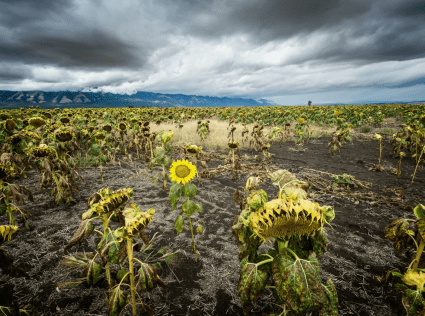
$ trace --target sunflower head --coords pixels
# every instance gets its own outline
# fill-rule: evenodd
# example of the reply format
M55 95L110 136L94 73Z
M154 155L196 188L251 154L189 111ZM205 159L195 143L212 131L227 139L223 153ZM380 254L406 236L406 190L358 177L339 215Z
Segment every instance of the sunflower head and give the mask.
M35 127L36 128L38 128L46 124L45 120L41 117L33 117L28 120L29 125L31 125Z
M127 124L126 124L123 122L121 122L120 124L119 122L118 129L123 132L127 130Z
M301 119L300 117L298 121L299 123L300 124L304 124L305 122L305 120L302 116Z
M45 144L42 144L38 147L34 147L27 151L27 155L34 157L39 158L53 157L55 154L54 150L50 148Z
M259 236L264 241L268 241L270 237L274 238L297 235L313 235L318 229L322 229L326 219L325 214L321 212L318 203L314 203L308 200L300 199L296 201L284 198L282 199L276 199L268 202L262 207L251 213L249 217L250 225L251 230Z
M39 135L33 132L25 130L22 130L20 133L20 134L23 138L28 137L33 139L37 139L39 140L41 139Z
M75 134L72 131L68 130L57 130L54 134L55 139L61 142L68 142L75 138Z
M200 153L202 153L202 147L199 147L195 145L188 145L184 147L185 152L190 154L192 155L196 155Z
M60 125L56 124L55 124L48 126L45 130L45 131L48 135L49 134L53 133L56 129L60 128Z
M61 123L66 124L68 124L70 121L69 117L66 117L65 115L60 118Z
M229 149L234 150L238 148L239 146L239 144L237 140L236 141L230 142L227 144L227 146Z
M81 216L83 220L90 218L94 212L98 213L100 215L109 213L120 208L125 205L130 198L134 196L134 191L130 188L123 189L112 192L109 188L103 188L98 191L98 195L102 198L97 198L93 200L90 204L91 208Z
M97 142L101 142L101 141L105 140L106 136L106 133L104 131L100 131L95 134L95 139Z
M171 176L170 176L172 181L177 181L175 182L185 184L192 180L196 174L196 167L186 160L177 160L177 162L173 162L170 171Z
M13 131L16 126L16 122L12 119L7 119L4 123L4 129L5 129L10 132Z
M150 209L146 212L141 212L139 208L135 203L131 203L129 208L128 206L123 210L122 214L125 218L125 237L131 238L143 231L153 219L153 215L156 213L155 209Z
M0 180L6 179L8 177L12 175L12 176L14 175L14 171L13 167L9 166L5 164L1 163L0 166Z
M11 136L7 139L7 142L11 145L17 145L22 141L23 137L18 133L19 134L15 134Z

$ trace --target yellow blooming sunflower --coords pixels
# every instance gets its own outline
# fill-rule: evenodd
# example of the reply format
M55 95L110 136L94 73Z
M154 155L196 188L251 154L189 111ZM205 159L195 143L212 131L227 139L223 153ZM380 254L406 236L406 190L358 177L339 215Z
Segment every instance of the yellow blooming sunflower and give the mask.
M170 171L170 176L172 181L175 181L179 183L185 184L187 183L195 177L196 173L196 167L186 160L177 160L177 162L173 162Z

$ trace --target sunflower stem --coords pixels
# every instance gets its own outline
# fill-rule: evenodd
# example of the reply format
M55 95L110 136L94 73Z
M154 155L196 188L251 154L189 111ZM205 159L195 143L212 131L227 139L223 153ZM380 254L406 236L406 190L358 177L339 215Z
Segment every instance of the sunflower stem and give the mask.
M193 234L193 230L191 220L189 215L188 217L188 221L189 219L191 233L192 237L192 241L193 249L195 256L195 262L197 262L197 258L196 251L195 243Z
M102 222L103 222L104 231L103 235L105 238L108 232L108 218L107 214L103 214ZM108 261L105 267L107 277L108 281L109 287L111 287L111 279L109 263Z
M104 181L103 178L102 166L102 162L100 159L100 167L101 181L103 182Z
M424 241L421 237L421 241L418 249L417 250L415 261L413 268L414 272L417 269L420 259L422 253L425 245Z
M131 239L128 239L127 242L127 251L129 263L129 269L131 286L132 306L133 316L136 316L137 314L136 306L135 291L135 286L134 277L133 266L132 247L132 243Z
M297 261L299 258L296 253L295 253L288 247L287 246L289 242L290 241L281 241L278 239L276 239L276 240L278 244L279 253L281 254L285 252L286 251L290 252L295 258Z

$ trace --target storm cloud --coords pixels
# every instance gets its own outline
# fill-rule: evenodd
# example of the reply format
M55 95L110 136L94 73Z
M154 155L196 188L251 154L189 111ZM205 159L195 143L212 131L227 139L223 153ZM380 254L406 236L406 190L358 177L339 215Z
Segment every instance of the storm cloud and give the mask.
M127 94L143 91L162 93L259 98L268 99L282 105L306 104L311 99L313 104L327 103L368 103L384 101L400 101L425 100L425 36L425 3L417 0L323 0L319 1L277 0L138 0L72 0L14 1L0 0L0 90L41 90L48 91L73 90L98 91Z

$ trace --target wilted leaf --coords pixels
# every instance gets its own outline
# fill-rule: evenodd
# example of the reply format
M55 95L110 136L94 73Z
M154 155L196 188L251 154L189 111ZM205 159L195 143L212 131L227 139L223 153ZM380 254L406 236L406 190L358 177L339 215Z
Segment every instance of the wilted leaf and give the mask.
M94 225L90 222L90 219L85 219L87 220L82 221L78 229L67 246L66 246L64 250L64 254L67 254L69 249L74 245L81 243L84 240L90 236L94 229Z

